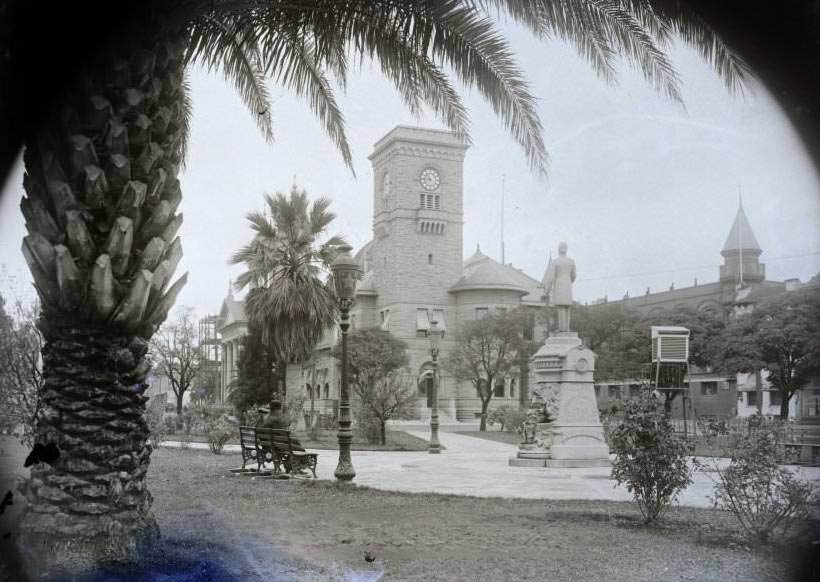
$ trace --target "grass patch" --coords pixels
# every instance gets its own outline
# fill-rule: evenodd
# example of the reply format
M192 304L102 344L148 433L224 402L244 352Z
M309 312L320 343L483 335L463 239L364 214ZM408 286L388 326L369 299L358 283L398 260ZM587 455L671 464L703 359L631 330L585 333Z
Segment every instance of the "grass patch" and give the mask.
M241 544L246 559L258 560L264 573L272 557L305 566L287 579L306 580L320 572L323 580L352 579L351 573L383 574L382 580L599 580L610 582L641 580L792 580L797 549L779 547L747 548L733 518L723 511L674 507L657 527L644 527L633 504L597 501L555 501L475 498L446 495L385 492L351 484L308 480L273 481L226 474L236 460L204 451L161 449L153 454L148 482L155 499L154 509L163 529L191 536L213 536L216 531L223 544Z

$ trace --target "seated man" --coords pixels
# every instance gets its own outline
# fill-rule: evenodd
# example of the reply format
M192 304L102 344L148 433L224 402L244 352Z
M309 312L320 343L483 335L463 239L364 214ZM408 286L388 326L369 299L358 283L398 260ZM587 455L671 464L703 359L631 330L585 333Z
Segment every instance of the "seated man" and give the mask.
M272 401L270 407L270 411L262 423L260 428L265 428L286 430L290 430L290 422L282 413L282 404L278 401ZM291 436L290 442L293 450L303 452L306 450L297 439Z

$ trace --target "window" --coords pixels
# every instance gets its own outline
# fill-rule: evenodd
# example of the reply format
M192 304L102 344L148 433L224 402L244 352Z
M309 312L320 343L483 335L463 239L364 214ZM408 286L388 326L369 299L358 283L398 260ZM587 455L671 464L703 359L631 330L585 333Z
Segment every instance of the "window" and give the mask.
M489 312L488 308L476 308L475 311L475 319L477 320L481 320L487 317Z
M608 385L608 396L610 399L621 400L621 386L617 385Z
M417 309L417 337L425 337L430 328L430 324L429 311L425 308Z
M758 398L758 393L755 391L749 391L751 392L746 392L747 396L747 405L750 406L757 406Z
M325 382L324 387L324 397L325 399L329 399L329 383L327 382Z
M433 264L433 256L432 254L428 254L428 264L431 265Z
M386 309L380 312L381 318L381 326L380 326L382 330L389 330L390 310Z
M505 389L505 384L503 380L496 381L493 393L494 397L504 397Z
M780 391L769 391L770 406L781 406L782 400L782 396Z
M601 388L600 385L596 385L594 387L596 399L600 397Z
M641 386L636 384L634 384L629 386L629 394L630 398L636 398L640 396L641 392Z
M514 398L515 396L515 378L511 379L509 390L509 394L510 398Z
M716 396L718 389L718 383L713 381L707 382L701 382L701 395L706 396Z
M431 209L440 210L440 197L438 194L422 193L420 195L420 208L425 209Z
M438 325L438 329L444 334L446 331L446 324L444 310L438 309L434 309L433 312L432 317L430 321L436 321Z

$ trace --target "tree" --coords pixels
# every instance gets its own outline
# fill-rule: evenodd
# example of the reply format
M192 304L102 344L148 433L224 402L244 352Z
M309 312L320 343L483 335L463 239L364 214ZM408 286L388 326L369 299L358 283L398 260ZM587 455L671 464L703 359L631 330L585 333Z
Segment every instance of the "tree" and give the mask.
M261 332L261 339L276 357L283 387L286 364L294 360L307 358L324 333L336 323L337 307L334 288L329 276L330 265L338 247L346 242L340 236L332 236L320 244L319 240L336 216L328 210L331 201L322 197L310 204L305 190L300 192L294 187L288 197L278 192L275 196L265 195L270 218L259 212L248 213L247 217L255 234L251 242L235 253L231 259L232 264L244 264L247 270L236 279L237 289L251 288L245 302L245 308L248 318Z
M576 323L579 334L596 354L596 378L608 380L635 380L647 382L655 381L651 365L651 340L650 327L655 326L682 326L690 330L689 351L689 362L697 368L711 368L717 363L717 348L725 324L722 318L711 311L697 310L687 306L670 308L655 314L643 316L618 304L577 307ZM667 384L683 385L685 366L662 370L667 377ZM679 391L667 390L664 394L664 404L667 414L671 413L671 406Z
M348 370L352 388L363 410L378 422L381 444L386 444L386 422L391 418L400 417L415 400L416 379L405 369L409 361L407 354L407 344L386 331L378 329L356 329L348 337ZM336 345L333 351L333 356L341 361L341 345Z
M179 310L177 318L174 322L162 326L151 342L151 357L158 372L168 378L176 398L177 414L182 414L184 395L191 387L200 374L200 350L197 323L192 309L183 307Z
M42 372L40 358L40 351L42 347L42 337L36 327L37 307L26 307L18 300L11 314L6 312L4 298L0 293L0 412L3 424L8 424L15 429L21 426L22 432L19 436L24 444L32 445L34 422L40 407L39 390L42 383Z
M588 347L596 353L596 378L611 380L640 379L646 374L645 370L651 356L648 324L643 323L639 314L619 304L606 304L589 306L577 306L575 319L577 332Z
M493 396L493 388L497 379L502 378L512 370L518 358L518 353L524 346L520 321L516 316L506 314L502 315L491 315L481 319L467 322L463 327L457 339L455 348L443 365L458 379L472 382L481 401L481 410L480 431L486 431L488 407Z
M731 372L753 372L762 368L766 370L769 383L780 392L781 400L780 417L785 421L788 417L789 403L794 393L820 373L820 301L814 288L802 291L786 292L759 303L750 314L740 315L726 327L721 337L718 359L722 368Z
M329 75L344 86L351 63L375 60L415 114L427 104L449 127L467 138L470 119L444 68L451 71L466 86L475 88L487 99L537 170L545 169L546 155L535 100L507 45L488 15L498 9L540 36L555 34L574 43L605 80L613 80L615 54L638 66L650 84L679 100L677 75L663 51L672 29L699 48L732 87L746 75L743 65L695 18L673 20L669 11L652 12L646 4L601 5L593 1L561 3L542 0L535 6L510 0L433 2L313 0L296 4L256 0L200 0L165 2L148 0L140 3L61 3L44 12L32 2L14 1L0 3L3 108L1 165L3 176L23 143L25 166L23 212L29 234L22 245L42 306L44 414L38 416L37 441L60 441L63 452L57 464L35 466L27 493L29 511L23 523L23 543L36 548L47 538L53 551L36 558L71 568L100 559L133 559L140 542L154 539L157 531L145 478L151 453L143 414L148 342L167 316L186 276L169 285L182 253L176 233L181 223L179 169L184 162L190 112L185 68L198 63L220 71L236 86L267 139L271 139L271 105L263 77L267 76L306 99L349 166L351 156ZM96 481L121 480L130 493L119 496L119 487L102 496ZM35 65L46 40L51 60ZM19 34L35 21L37 33ZM60 411L74 411L70 423Z
M261 331L253 322L249 322L248 333L243 338L238 360L238 377L229 387L228 399L236 408L238 413L242 415L253 408L261 405L268 406L273 398L277 386L277 382L281 375L277 367L276 359L272 351L262 342Z

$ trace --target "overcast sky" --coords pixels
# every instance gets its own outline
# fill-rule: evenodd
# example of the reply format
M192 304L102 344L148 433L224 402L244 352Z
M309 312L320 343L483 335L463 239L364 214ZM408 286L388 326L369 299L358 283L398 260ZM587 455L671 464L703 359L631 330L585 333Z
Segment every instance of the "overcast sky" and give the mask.
M685 109L654 93L638 74L623 66L617 86L607 86L570 48L558 42L538 42L511 28L506 29L537 97L551 160L548 180L541 180L528 170L525 157L477 93L464 93L472 118L472 144L464 163L464 253L469 257L479 242L484 253L500 260L500 198L502 175L506 175L506 260L540 280L549 251L565 239L579 270L574 294L581 302L643 293L647 287L658 290L717 280L721 249L733 221L741 187L746 213L761 245L769 279L800 278L805 281L820 270L820 183L816 172L785 115L762 87L756 86L744 97L731 97L715 74L690 49L678 48L671 54L682 78ZM236 94L219 76L198 70L191 71L195 109L187 168L182 175L184 224L181 232L185 255L178 272L190 271L188 284L177 303L192 306L201 314L218 311L229 282L241 269L227 266L228 256L251 236L243 215L262 206L262 193L288 190L294 182L314 197L328 196L338 217L331 230L346 235L357 249L372 237L372 172L367 157L376 141L397 124L442 127L434 118L415 119L406 111L390 85L368 64L338 97L346 117L357 177L353 177L305 104L273 86L275 144L265 144ZM29 277L19 250L24 231L19 206L23 170L19 165L0 201L0 262L22 290Z

